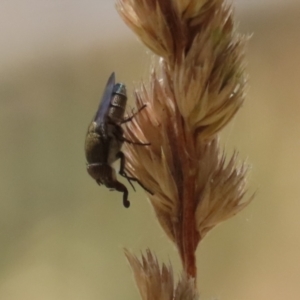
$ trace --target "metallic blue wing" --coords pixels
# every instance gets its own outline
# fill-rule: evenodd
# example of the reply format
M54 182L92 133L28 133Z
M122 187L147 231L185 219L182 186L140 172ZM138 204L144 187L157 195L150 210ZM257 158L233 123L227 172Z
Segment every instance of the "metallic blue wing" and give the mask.
M109 108L111 102L111 98L113 93L113 89L115 85L115 73L113 72L110 76L107 82L101 101L94 119L94 123L95 121L97 125L105 121Z

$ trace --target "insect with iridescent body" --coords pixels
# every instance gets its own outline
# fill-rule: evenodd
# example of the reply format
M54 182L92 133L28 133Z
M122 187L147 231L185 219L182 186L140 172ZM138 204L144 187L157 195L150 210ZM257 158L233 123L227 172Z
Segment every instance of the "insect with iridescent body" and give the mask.
M91 177L100 185L104 185L112 190L116 190L123 193L123 204L126 208L130 206L128 199L128 191L125 185L124 185L116 179L116 173L112 165L117 159L120 159L120 167L119 174L127 179L135 191L132 181L139 183L144 189L150 193L141 183L137 178L129 177L125 171L125 158L124 154L121 150L122 144L125 142L132 144L146 146L151 144L147 143L132 142L124 137L121 125L132 120L146 105L143 105L137 112L126 118L124 118L125 111L127 100L126 86L121 83L115 84L115 75L113 72L108 80L101 102L95 116L88 129L85 142L85 151L87 162L87 170Z

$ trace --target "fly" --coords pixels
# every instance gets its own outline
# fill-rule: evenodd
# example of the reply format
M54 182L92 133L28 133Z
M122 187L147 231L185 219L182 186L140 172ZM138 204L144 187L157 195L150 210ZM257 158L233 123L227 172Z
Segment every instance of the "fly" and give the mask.
M101 102L95 116L88 129L85 142L85 153L87 161L87 170L89 174L99 185L103 184L108 188L112 190L116 190L123 193L123 204L127 209L130 205L128 198L128 191L125 185L118 181L116 177L116 172L112 165L117 159L120 159L120 167L119 174L127 179L135 191L132 181L139 183L144 189L150 193L136 178L128 176L125 171L125 158L124 153L120 150L124 142L137 145L151 145L148 143L140 143L127 140L123 135L123 130L121 125L132 120L136 114L146 107L144 104L138 111L127 118L124 118L125 111L127 100L126 86L121 83L115 84L115 75L113 72L108 80Z

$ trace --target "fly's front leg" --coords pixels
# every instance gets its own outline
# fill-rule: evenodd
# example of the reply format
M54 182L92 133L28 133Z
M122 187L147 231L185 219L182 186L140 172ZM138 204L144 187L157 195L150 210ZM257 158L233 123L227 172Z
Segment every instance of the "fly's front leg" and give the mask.
M150 143L146 143L136 142L131 141L127 139L123 136L123 128L122 130L121 126L111 123L111 124L115 125L113 133L116 139L121 142L126 142L130 144L137 145L146 146L151 145Z
M137 181L137 179L129 177L125 172L125 158L124 153L120 151L120 152L117 153L116 157L119 158L120 158L120 167L119 174L127 179L130 184L132 187L134 191L136 191L135 188L132 183L131 180L136 181Z
M114 181L110 184L106 184L106 187L114 189L120 192L123 192L123 204L125 208L128 208L130 205L130 203L128 199L128 191L126 187L121 183L118 181Z
M124 185L117 181L116 183L115 181L115 189L118 191L123 192L123 204L125 208L129 208L130 204L130 203L128 199L128 191L126 187Z
M131 181L137 182L142 188L152 195L154 194L144 186L137 178L128 176L125 171L125 157L124 153L120 151L119 153L118 151L117 157L120 158L120 167L119 174L128 180L128 181L134 190L136 190L135 189Z
M131 121L134 117L144 109L147 105L145 104L140 108L139 108L137 112L134 113L129 117L122 120L121 124Z
M123 137L120 139L124 142L126 142L133 145L148 146L152 144L149 143L135 142L129 140L124 137Z

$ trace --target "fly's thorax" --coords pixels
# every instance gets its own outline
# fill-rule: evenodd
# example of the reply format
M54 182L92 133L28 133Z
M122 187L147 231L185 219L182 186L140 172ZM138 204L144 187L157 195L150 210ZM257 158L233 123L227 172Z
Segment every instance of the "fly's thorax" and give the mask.
M125 112L127 101L127 96L126 87L125 85L121 83L117 83L114 87L110 105L108 115L109 118L112 122L119 123L123 120Z

